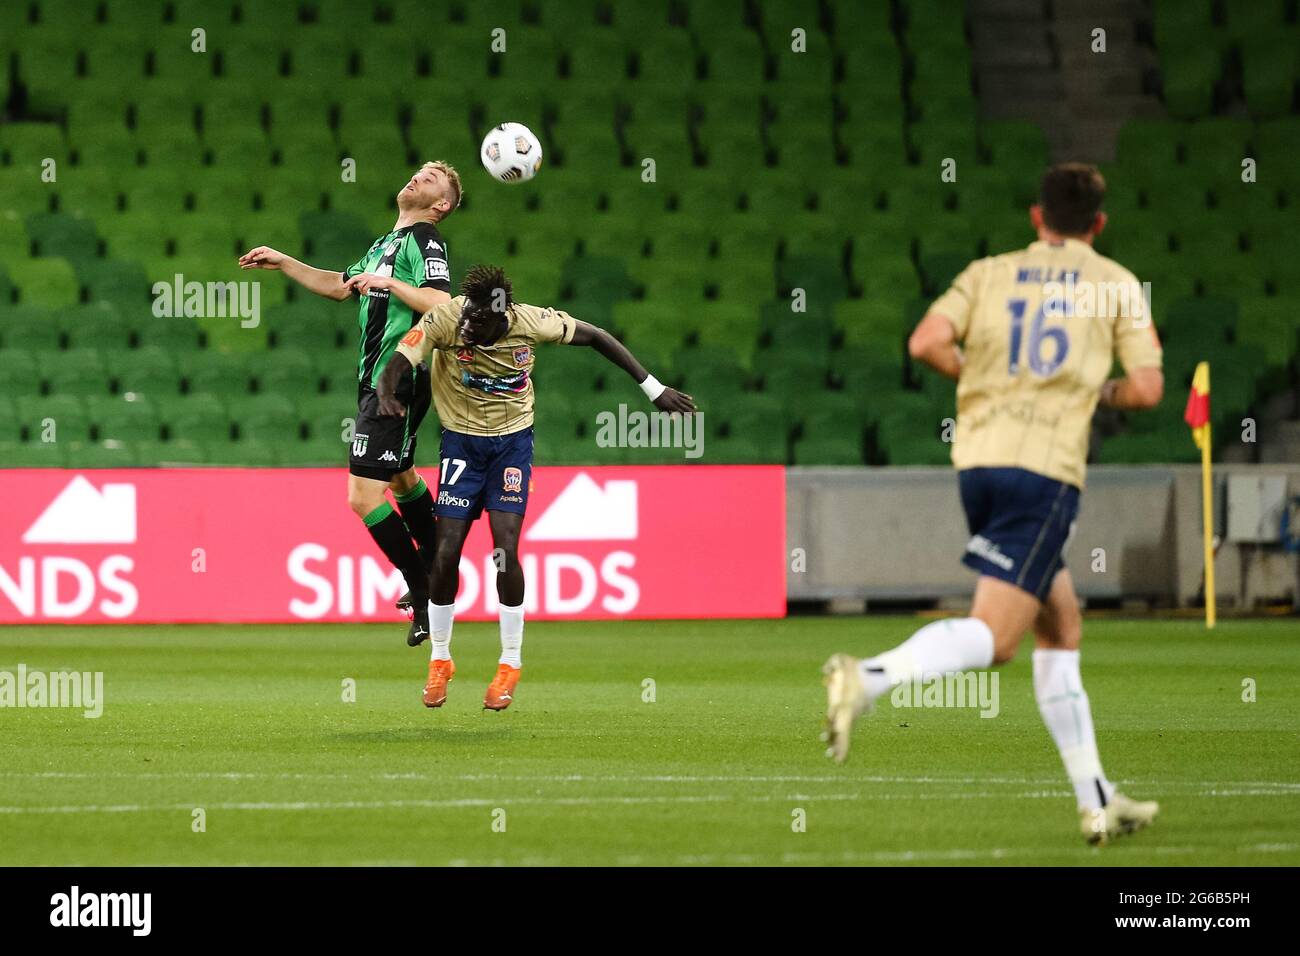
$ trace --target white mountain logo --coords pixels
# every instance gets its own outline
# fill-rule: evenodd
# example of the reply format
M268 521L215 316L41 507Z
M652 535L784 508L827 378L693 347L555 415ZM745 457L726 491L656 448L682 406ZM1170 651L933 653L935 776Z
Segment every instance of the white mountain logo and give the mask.
M632 540L637 537L638 525L637 483L632 480L610 480L599 486L587 473L578 473L526 533L526 538L535 541L588 540Z
M83 476L77 475L50 503L22 537L23 542L31 544L119 544L134 543L136 539L136 489L133 484L109 483L98 489Z

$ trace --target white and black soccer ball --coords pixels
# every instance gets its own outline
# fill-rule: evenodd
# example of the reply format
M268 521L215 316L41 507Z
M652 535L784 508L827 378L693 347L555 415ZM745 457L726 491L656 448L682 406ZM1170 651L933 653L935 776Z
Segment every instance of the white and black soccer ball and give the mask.
M480 158L484 167L493 177L502 182L515 183L530 180L537 174L542 162L542 147L536 136L526 127L521 124L508 122L499 125L490 130L483 140L480 151Z

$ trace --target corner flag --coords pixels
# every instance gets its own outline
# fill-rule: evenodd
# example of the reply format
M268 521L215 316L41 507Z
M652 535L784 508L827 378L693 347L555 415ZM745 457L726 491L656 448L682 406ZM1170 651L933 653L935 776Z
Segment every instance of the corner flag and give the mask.
M1210 376L1208 362L1200 362L1196 367L1184 416L1185 420L1192 430L1193 439L1201 451L1202 467L1204 574L1204 586L1207 628L1214 628L1216 620L1216 598L1214 580L1213 511L1211 460L1212 449L1210 415Z

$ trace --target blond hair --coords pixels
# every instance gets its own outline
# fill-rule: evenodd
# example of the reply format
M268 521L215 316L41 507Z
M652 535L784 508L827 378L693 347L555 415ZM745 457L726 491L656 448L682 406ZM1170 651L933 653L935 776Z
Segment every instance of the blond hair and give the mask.
M426 162L422 168L432 168L440 171L446 176L449 185L454 192L452 207L442 218L446 218L460 206L463 193L460 177L456 169L447 162L439 160Z

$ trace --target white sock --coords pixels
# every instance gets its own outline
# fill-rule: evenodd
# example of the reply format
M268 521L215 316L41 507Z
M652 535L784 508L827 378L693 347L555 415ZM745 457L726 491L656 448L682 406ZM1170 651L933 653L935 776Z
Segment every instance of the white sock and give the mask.
M1074 788L1079 809L1097 809L1110 801L1116 789L1104 776L1100 762L1088 698L1081 681L1079 650L1036 649L1032 656L1035 694L1042 717L1060 753L1067 773Z
M897 647L872 658L864 659L859 665L865 689L873 700L898 684L956 672L990 667L993 661L994 642L992 632L984 622L975 618L939 620L926 625Z
M451 660L450 643L452 634L454 615L454 604L442 605L430 603L431 660Z
M522 667L521 656L524 622L524 605L512 607L503 604L499 606L500 634L502 651L498 662L517 668Z

